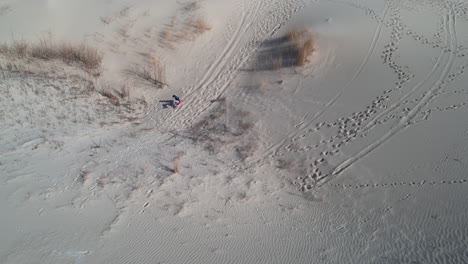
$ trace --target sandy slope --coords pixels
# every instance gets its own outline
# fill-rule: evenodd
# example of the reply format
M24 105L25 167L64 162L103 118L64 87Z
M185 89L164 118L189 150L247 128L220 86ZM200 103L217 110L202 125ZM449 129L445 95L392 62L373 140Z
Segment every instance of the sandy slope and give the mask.
M99 75L59 61L28 60L0 55L0 212L0 263L464 263L468 263L467 192L467 93L465 68L468 64L468 4L461 0L315 1L221 1L207 0L196 3L179 1L24 1L0 1L0 40L24 39L31 43L45 32L51 32L54 40L84 41L102 51L103 61ZM268 60L289 59L278 54L287 32L304 27L314 34L316 50L306 66L278 68ZM150 65L154 57L164 65L167 85L163 90L131 73L136 67ZM130 94L112 99L102 93L105 87L118 87L124 83ZM174 93L187 102L180 108L162 107ZM210 25L206 31L197 31L198 18Z

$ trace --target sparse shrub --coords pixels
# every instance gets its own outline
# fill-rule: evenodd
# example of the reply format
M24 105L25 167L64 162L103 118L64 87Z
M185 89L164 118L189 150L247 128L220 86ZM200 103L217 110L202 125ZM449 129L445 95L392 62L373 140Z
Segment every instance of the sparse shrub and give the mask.
M304 35L308 33L309 32L305 29L296 29L289 31L286 35L286 37L287 41L292 42L299 42L303 39Z
M99 68L101 64L102 58L97 49L88 45L84 42L78 45L74 45L66 42L58 43L53 42L52 37L41 37L37 43L29 44L25 40L16 41L15 40L11 46L4 44L0 46L0 51L3 55L21 58L30 57L45 60L49 60L58 59L70 64L75 63L80 65L89 70L93 70Z
M187 41L193 41L200 35L211 29L211 27L206 21L206 20L200 17L197 17L196 11L200 8L200 4L197 2L191 2L186 4L183 8L186 16L185 18L179 18L175 16L172 18L170 23L161 31L160 36L160 43L162 47L169 48L173 48L173 44L182 42Z
M130 93L129 90L128 86L124 84L123 83L120 87L120 90L116 91L118 95L121 99L128 100L129 98Z
M150 61L145 65L134 65L131 69L127 70L128 74L135 76L144 80L152 84L157 88L162 88L167 85L165 81L165 68L154 55L150 55Z
M124 40L129 38L130 36L130 32L129 34L130 28L130 24L126 24L128 25L122 25L117 31L124 39Z
M309 36L304 42L300 48L299 50L298 59L298 65L300 66L304 66L308 61L308 59L310 56L315 50L314 45L314 41L312 37L313 36Z
M87 69L96 69L100 67L102 61L102 57L96 48L90 46L84 43L81 43L77 48L77 52L75 58L75 62L79 62L83 64Z
M297 65L302 66L306 64L308 58L315 50L314 44L314 40L312 34L306 29L297 29L292 31L291 31L286 35L286 39L293 45L292 48L298 50L297 57Z
M183 152L179 152L174 161L173 168L173 172L175 173L179 173L179 175L181 171L180 170L179 161L182 156L186 154Z
M23 58L27 56L28 54L28 45L25 40L15 40L13 44L13 49L8 49L11 51L18 57Z
M38 43L33 44L31 47L31 56L35 58L46 60L50 60L59 57L60 53L58 51L52 44L52 39L49 35L49 37L41 37L38 42Z
M177 17L175 16L173 17L172 18L170 24L166 25L166 26L160 34L160 39L164 47L173 48L171 43L173 42L177 42L177 38L175 38L175 33L174 33L176 25Z
M89 171L87 170L82 170L80 173L79 177L78 178L78 182L83 183L85 183L88 178Z
M106 25L110 24L112 22L112 18L108 16L101 16L100 19L100 21L104 23Z
M120 105L120 101L118 97L114 94L113 95L112 89L109 83L105 82L102 82L100 86L101 86L100 90L98 91L101 95L106 97L110 99L110 101L112 104L117 106Z
M125 7L124 7L119 11L119 15L120 17L124 17L128 15L129 12L131 7L127 6Z
M183 9L186 12L192 12L198 10L201 6L199 2L188 2L190 3L186 3Z
M66 62L71 62L76 60L78 56L78 55L74 47L69 43L62 43L57 51L59 53L58 55Z
M315 44L313 36L310 32L305 29L297 29L288 32L285 36L270 40L265 42L264 48L260 51L256 68L263 70L279 70L285 67L290 67L303 66L307 64L309 58L315 50Z
M200 35L211 29L211 27L204 19L200 18L199 18L195 20L193 27L196 29L194 33L198 35Z

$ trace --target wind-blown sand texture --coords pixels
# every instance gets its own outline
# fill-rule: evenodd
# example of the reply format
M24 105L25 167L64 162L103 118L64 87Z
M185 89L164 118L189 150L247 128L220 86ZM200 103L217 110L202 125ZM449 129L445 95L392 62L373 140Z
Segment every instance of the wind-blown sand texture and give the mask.
M468 97L466 68L468 64L468 2L461 0L289 0L275 1L253 0L156 1L142 0L111 1L73 0L66 1L0 0L0 263L396 263L468 263L468 156ZM186 102L177 108L171 106L173 93Z

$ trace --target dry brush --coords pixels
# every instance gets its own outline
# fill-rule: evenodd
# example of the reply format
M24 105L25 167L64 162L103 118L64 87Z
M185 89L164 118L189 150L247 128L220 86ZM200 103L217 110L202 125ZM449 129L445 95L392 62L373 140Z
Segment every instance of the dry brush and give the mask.
M60 60L68 64L75 64L80 66L86 70L96 70L101 66L102 58L103 58L101 54L96 48L91 46L85 42L81 42L80 44L73 44L69 42L55 42L51 36L41 38L36 42L30 43L24 40L16 40L9 44L2 44L0 47L0 53L7 57L35 59L48 60Z

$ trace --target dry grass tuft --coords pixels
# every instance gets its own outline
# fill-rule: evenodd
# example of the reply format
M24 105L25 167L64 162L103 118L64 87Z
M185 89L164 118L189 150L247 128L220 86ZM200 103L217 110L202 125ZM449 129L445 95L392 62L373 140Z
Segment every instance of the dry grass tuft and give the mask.
M290 31L286 34L286 39L290 42L298 42L302 40L304 35L308 33L309 32L305 29L294 29Z
M131 8L132 7L126 6L122 8L119 12L119 16L122 17L126 17L128 14Z
M121 84L120 86L120 90L116 90L117 95L122 99L125 100L129 100L130 96L130 91L127 85L125 84Z
M211 29L211 27L204 19L200 18L199 18L195 20L192 26L195 28L194 33L196 35L200 35Z
M34 58L44 60L55 60L53 59L61 60L69 64L78 64L88 70L94 70L100 67L103 58L97 49L83 42L79 45L75 45L67 42L55 43L50 35L40 38L38 42L30 44L23 40L16 40L10 45L3 44L0 49L0 52L6 56L22 58Z
M167 85L165 78L165 66L157 59L155 55L149 55L150 59L146 65L135 65L131 68L127 70L127 73L135 77L137 77L146 81L153 85L157 88L162 88Z
M173 164L173 172L178 174L182 173L181 172L179 164L180 158L186 154L184 152L180 152L176 157Z
M172 48L173 48L172 43L177 42L178 40L175 33L173 32L175 32L177 17L174 16L171 20L170 24L166 25L166 26L160 34L160 41L163 46L163 47Z
M211 100L212 103L217 102L222 103L226 103L226 97L218 97L217 99Z
M45 60L51 60L56 58L59 54L58 50L54 48L52 44L51 37L49 36L47 37L45 36L40 38L38 42L32 45L30 49L30 53L32 57Z
M117 31L124 40L125 40L129 38L130 38L130 31L132 24L125 24L127 25L123 25L119 27Z
M208 31L212 28L207 21L197 15L197 10L201 7L199 2L189 2L182 7L183 12L182 16L176 16L172 17L171 22L167 24L160 34L160 42L161 46L165 48L169 48L173 49L174 43L180 43L188 41L192 41L207 31Z
M100 19L100 21L106 25L109 25L113 20L111 17L107 16L101 16Z
M310 37L308 37L302 45L299 50L298 60L298 64L299 66L303 66L307 63L309 62L308 59L312 54L315 50L314 44L314 40L311 35Z
M17 55L17 57L22 58L26 57L28 54L28 49L29 47L25 40L21 40L19 41L14 41L12 49L9 51L14 53L13 54Z
M186 3L184 7L183 6L183 11L188 12L193 12L201 8L201 4L198 2L192 1L194 2L190 2Z
M59 58L63 59L66 63L79 63L83 65L87 69L96 69L100 67L102 61L102 57L96 49L84 43L76 46L69 43L63 43L58 46Z
M306 29L296 29L291 31L286 34L286 39L292 44L291 48L298 50L297 59L297 66L304 66L308 62L307 60L311 54L315 51L313 35Z
M80 174L78 178L78 182L83 183L85 183L88 178L89 172L88 170L82 170L80 173Z
M113 105L118 106L120 105L120 102L119 97L114 94L110 84L107 82L101 82L100 86L100 90L98 92L103 96L108 98Z
M306 65L309 61L309 59L315 50L315 43L313 35L306 29L298 29L288 32L285 36L265 41L259 53L257 64L254 69L265 70L279 70L286 67L294 67Z

